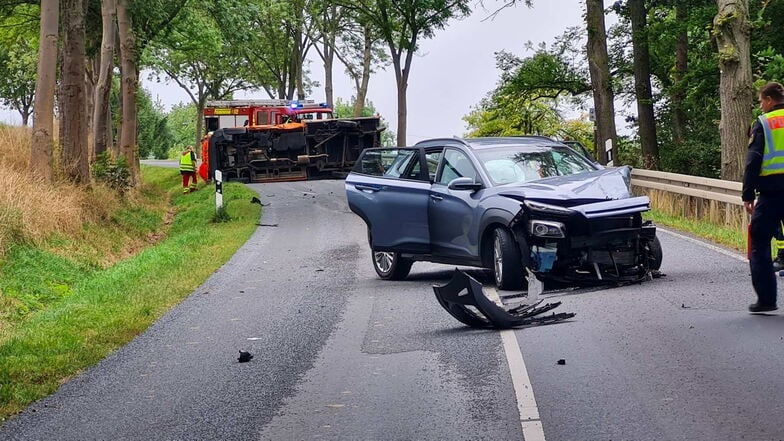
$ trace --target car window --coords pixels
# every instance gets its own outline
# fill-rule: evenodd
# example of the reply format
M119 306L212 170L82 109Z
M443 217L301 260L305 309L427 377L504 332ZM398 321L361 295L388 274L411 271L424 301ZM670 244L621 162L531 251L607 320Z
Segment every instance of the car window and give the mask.
M549 177L574 174L596 170L595 166L571 149L550 147L526 148L507 148L484 149L476 153L479 161L485 169L494 185L501 185L515 183L522 183Z
M366 150L361 158L354 167L353 171L359 173L375 176L382 176L395 178L416 179L420 179L419 166L419 150L413 149L385 149L381 150Z
M462 151L451 149L447 149L444 154L444 157L442 163L441 175L438 182L445 185L457 178L464 177L469 177L476 181L477 181L477 173L470 160Z
M439 150L435 151L429 151L425 153L428 171L429 178L431 182L435 182L437 174L438 167L443 151L444 150Z

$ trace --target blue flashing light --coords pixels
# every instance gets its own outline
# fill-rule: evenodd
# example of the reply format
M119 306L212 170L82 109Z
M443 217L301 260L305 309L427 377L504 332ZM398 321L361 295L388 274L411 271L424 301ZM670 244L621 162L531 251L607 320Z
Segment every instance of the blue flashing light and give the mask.
M290 108L295 109L301 106L299 104L298 102L291 102L290 104Z
M328 103L324 102L323 102L318 105L323 108L324 108L328 107Z

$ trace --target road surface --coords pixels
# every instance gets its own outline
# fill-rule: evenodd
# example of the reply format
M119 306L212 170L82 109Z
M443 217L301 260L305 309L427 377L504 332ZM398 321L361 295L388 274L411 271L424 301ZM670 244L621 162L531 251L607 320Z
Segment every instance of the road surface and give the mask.
M147 439L188 440L523 440L570 440L778 440L784 438L784 316L751 316L744 310L753 299L747 264L741 256L679 235L660 233L664 249L663 278L621 288L551 291L544 296L564 301L560 310L578 313L570 322L503 332L465 328L437 305L430 285L448 281L452 267L418 262L406 282L379 281L372 270L364 223L347 209L342 180L251 185L266 205L261 225L244 247L200 288L128 345L62 386L57 393L36 403L0 428L0 439L26 440ZM255 354L250 363L237 363L240 348ZM474 271L474 275L489 281L486 272Z

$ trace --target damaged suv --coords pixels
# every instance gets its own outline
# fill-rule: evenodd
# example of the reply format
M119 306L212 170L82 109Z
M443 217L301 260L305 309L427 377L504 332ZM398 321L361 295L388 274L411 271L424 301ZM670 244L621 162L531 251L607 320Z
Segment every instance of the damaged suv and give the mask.
M413 147L366 149L345 181L349 208L366 222L374 269L382 279L404 279L416 260L493 269L499 289L519 289L525 284L526 268L539 278L580 284L642 281L661 266L662 253L655 226L641 217L649 208L648 197L632 197L629 167L606 169L565 145L544 137L515 137L462 139L454 138L426 140Z

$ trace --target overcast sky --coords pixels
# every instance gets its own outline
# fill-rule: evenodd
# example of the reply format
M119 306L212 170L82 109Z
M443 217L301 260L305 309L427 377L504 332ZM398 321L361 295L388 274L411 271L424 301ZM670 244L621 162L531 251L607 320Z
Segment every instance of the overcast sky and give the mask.
M583 26L584 0L534 0L534 8L519 6L506 8L491 19L491 14L503 0L484 0L485 9L473 2L474 12L469 18L453 21L431 39L423 41L420 50L413 60L408 91L408 145L429 137L462 136L467 131L462 117L495 87L499 74L495 66L494 52L503 50L522 56L532 55L525 48L525 42L545 42L549 44L569 26ZM375 74L371 79L368 97L388 123L391 130L395 131L397 123L396 84L391 67ZM189 101L188 95L172 82L167 84L151 82L142 74L142 85L163 103L167 110L174 104ZM335 63L335 96L348 100L353 94L352 82L344 75L342 65ZM310 67L313 78L323 84L323 68L317 54L313 50ZM2 112L0 121L18 124L20 120L16 112ZM325 101L323 88L316 88L310 98L318 102ZM262 91L248 97L268 98Z

